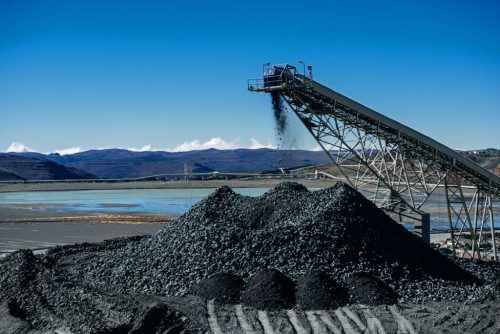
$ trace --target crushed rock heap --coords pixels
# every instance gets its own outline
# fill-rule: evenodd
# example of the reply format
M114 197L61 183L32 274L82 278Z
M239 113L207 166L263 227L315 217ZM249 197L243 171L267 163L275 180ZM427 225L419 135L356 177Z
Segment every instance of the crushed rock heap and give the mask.
M431 248L394 221L358 192L344 183L337 183L334 187L310 192L304 186L294 183L283 183L261 196L250 197L237 194L228 187L221 187L174 222L144 241L108 255L104 255L82 269L89 283L97 287L110 287L123 293L130 291L168 295L181 295L187 293L191 285L217 272L224 272L240 275L244 280L264 269L273 268L293 278L312 270L322 270L341 281L354 272L370 272L393 285L406 281L412 281L426 277L469 283L475 283L477 279Z
M179 307L171 308L172 298L188 298L193 293L205 298L211 296L224 302L233 303L244 301L259 308L266 308L265 300L258 300L258 293L248 293L254 289L265 291L266 281L276 286L269 308L300 306L311 310L316 302L326 307L340 306L350 301L368 303L370 298L377 303L405 302L484 300L498 298L499 287L495 285L496 271L470 261L465 265L451 260L430 247L393 220L353 188L339 182L333 187L312 192L297 183L283 183L258 197L249 197L237 194L227 187L220 188L156 234L143 238L122 239L99 244L58 247L38 257L27 251L18 252L0 261L0 303L9 303L9 310L43 328L48 328L53 318L64 319L64 324L76 332L94 332L78 325L83 317L95 319L92 325L95 330L112 327L128 319L130 329L145 326L141 319L166 314L170 320L165 326L180 326L177 320L185 318L178 313ZM151 297L145 301L143 296L155 296L154 311L151 311ZM165 304L165 296L171 296L169 304ZM197 309L191 305L186 312Z

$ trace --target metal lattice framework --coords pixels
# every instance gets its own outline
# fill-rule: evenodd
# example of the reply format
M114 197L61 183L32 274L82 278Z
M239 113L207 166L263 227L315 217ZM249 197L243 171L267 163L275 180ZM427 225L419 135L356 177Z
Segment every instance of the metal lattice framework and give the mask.
M444 197L447 210L452 249L461 256L497 260L497 244L494 227L493 202L500 198L500 178L486 170L464 156L420 133L366 107L322 85L303 75L296 74L293 67L290 71L285 70L279 77L249 80L249 90L259 92L276 92L281 96L332 161L337 168L335 175L361 190L379 207L402 221L414 220L416 229L421 229L422 238L429 240L429 214L425 212L425 205L431 195Z

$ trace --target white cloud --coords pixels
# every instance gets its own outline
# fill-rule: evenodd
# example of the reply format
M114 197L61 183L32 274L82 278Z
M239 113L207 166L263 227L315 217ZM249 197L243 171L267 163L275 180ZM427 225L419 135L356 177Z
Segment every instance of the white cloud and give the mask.
M172 149L167 149L167 151L174 152L181 152L195 150L201 150L213 148L222 150L235 149L239 147L237 141L228 142L219 137L214 137L207 141L202 143L202 142L198 140L188 141L190 142L185 142L179 145Z
M7 148L6 152L14 152L18 153L27 152L36 152L36 150L28 146L21 142L12 142L8 148Z
M136 149L135 147L128 148L129 151L139 152L150 151L157 151L155 148L154 150L151 144L148 144Z
M267 148L272 149L277 148L270 142L272 141L268 141L267 145L262 144L261 142L254 138L251 138L251 144L249 148L250 149L254 149Z
M214 148L214 149L227 150L242 148L256 149L263 148L276 148L269 140L267 144L260 143L260 141L254 138L249 139L251 142L249 147L247 147L240 145L239 140L228 141L223 139L220 137L214 137L204 142L200 141L202 140L195 139L191 141L187 141L172 148L157 148L150 144L145 145L141 147L130 147L125 149L136 152L155 151L180 152L195 150L202 150ZM102 147L98 149L107 149L110 147Z
M69 147L71 148L58 149L53 152L53 153L57 153L61 155L68 155L78 153L82 151L81 147Z
M320 145L316 145L316 146L308 150L313 151L321 151L323 150Z
M128 147L130 148L119 147L117 148L137 152L157 151L178 152L182 152L194 150L216 149L223 150L229 150L241 148L256 149L266 148L273 149L277 149L270 139L267 143L263 143L254 138L250 138L250 145L240 145L240 140L227 141L220 137L213 137L206 141L195 139L191 141L187 141L172 148L163 148L155 147L151 144L147 144L141 147ZM39 152L36 150L28 146L21 142L12 142L5 152ZM51 153L57 153L61 155L69 155L82 152L83 148L77 146L53 150ZM96 149L101 150L116 148L118 147L104 146ZM318 151L322 149L318 146L317 146L309 150Z
M24 153L25 152L38 152L37 150L21 142L12 142L8 148L7 147L6 152ZM55 151L47 153L47 151L45 154L53 153L57 153L61 155L64 155L77 153L82 151L83 150L79 147L68 147L70 148L56 149Z

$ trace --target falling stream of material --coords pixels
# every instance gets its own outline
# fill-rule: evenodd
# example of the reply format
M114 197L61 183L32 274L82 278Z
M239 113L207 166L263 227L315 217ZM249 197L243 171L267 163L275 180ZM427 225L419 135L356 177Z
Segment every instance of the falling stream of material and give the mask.
M283 104L282 98L278 92L274 91L271 94L272 106L274 114L275 123L275 127L278 137L279 141L283 141L282 140L288 124L286 110Z
M296 144L295 138L293 134L289 125L289 121L288 117L287 110L283 102L283 99L279 93L274 90L271 94L271 100L275 123L275 128L277 139L278 145L278 149L282 150L282 154L278 163L279 165L284 167L290 163L290 154L289 150L295 148Z

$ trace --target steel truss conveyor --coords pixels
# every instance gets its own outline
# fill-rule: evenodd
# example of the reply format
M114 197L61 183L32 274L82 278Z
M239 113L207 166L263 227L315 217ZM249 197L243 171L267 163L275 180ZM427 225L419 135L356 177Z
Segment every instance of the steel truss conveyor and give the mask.
M276 65L264 69L264 78L248 80L248 89L253 92L266 92L280 95L325 152L337 168L334 176L344 180L361 191L378 206L402 221L413 220L425 240L429 241L429 217L425 205L431 195L440 196L446 204L452 250L461 256L497 260L498 243L495 237L493 203L500 198L500 178L486 170L461 154L418 132L314 81L311 76L297 73L295 67L288 65Z

